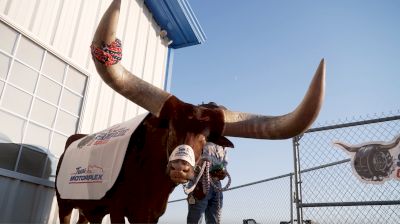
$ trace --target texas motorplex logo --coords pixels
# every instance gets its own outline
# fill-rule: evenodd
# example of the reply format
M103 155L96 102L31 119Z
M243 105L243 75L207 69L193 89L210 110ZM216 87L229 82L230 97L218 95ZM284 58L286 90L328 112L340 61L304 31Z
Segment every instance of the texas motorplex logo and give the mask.
M104 171L103 173L103 168L95 165L90 165L86 168L84 168L80 166L76 168L75 172L70 174L72 175L71 176L69 182L70 184L89 183L102 183L103 181L103 177Z
M119 127L119 124L115 126L95 134L92 134L85 137L78 143L78 148L89 147L92 145L102 145L108 143L111 139L116 138L122 136L123 136L131 129L124 127Z

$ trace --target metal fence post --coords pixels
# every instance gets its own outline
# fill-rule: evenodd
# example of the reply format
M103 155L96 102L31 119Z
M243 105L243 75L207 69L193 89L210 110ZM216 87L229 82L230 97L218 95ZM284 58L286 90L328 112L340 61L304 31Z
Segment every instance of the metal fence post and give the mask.
M293 213L293 206L294 202L293 193L293 173L291 173L290 176L290 223L294 224L293 223L294 218Z
M297 136L293 138L293 149L294 159L293 157L294 163L294 172L295 186L294 184L295 190L295 197L294 199L296 204L297 222L298 223L303 223L302 210L301 206L300 205L302 199L301 198L301 185L300 168L299 149L299 141L301 137L302 136Z

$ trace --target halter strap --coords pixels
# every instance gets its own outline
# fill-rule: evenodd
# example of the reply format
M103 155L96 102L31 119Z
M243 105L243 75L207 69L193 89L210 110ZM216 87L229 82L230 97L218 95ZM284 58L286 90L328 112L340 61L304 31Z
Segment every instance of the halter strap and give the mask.
M189 188L188 189L186 185L183 185L184 193L188 195L189 193L193 192L193 191L197 185L201 177L202 176L207 165L207 161L203 162L201 170L197 176L197 177L193 185L191 185L193 186Z

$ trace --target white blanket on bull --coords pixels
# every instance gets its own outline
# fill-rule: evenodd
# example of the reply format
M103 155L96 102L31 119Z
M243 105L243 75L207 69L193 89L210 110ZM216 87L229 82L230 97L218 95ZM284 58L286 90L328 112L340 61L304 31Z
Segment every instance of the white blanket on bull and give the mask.
M113 126L103 131L87 136L76 141L71 144L64 153L64 157L60 167L56 182L61 198L66 199L101 199L112 186L115 182L121 169L124 158L129 141L132 134L147 115L149 113L145 113L125 122Z

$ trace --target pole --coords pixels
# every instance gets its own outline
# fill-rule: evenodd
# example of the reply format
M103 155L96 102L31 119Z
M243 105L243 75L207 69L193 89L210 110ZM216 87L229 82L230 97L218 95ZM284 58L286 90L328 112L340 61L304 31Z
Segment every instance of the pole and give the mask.
M302 210L300 206L301 200L301 194L300 190L301 186L300 175L300 170L299 151L299 142L300 138L301 137L297 136L293 138L293 142L294 166L294 172L295 186L294 184L295 190L295 198L297 218L297 223L303 223Z

